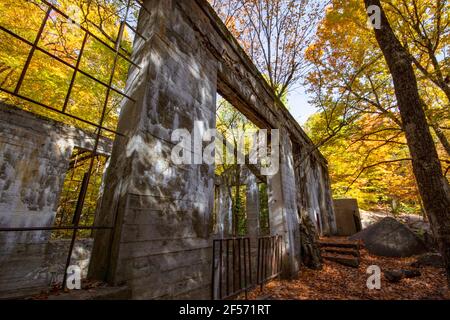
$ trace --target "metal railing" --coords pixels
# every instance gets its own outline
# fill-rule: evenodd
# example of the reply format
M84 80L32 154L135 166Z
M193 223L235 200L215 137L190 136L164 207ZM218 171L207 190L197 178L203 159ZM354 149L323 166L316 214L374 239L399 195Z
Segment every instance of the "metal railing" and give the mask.
M257 239L258 244L257 257L252 257L251 242L249 237L239 238L233 238L217 239L213 240L212 273L211 298L222 300L231 299L245 292L245 299L249 291L259 285L263 288L266 283L275 278L280 276L282 271L282 257L283 247L282 236L277 235L262 237ZM252 258L256 258L256 269L252 270ZM253 274L256 271L256 277Z
M262 237L258 239L257 283L259 285L263 288L264 284L275 278L280 276L282 271L282 259L283 245L282 236L278 235L272 236Z
M217 239L213 240L212 281L212 299L230 299L237 296L242 292L246 293L252 286L252 272L251 261L250 238L228 238L226 239Z

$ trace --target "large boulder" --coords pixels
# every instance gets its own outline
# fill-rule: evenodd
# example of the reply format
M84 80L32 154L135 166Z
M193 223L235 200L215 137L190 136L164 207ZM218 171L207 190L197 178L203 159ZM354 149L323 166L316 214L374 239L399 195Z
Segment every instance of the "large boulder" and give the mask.
M379 256L394 257L408 257L426 252L426 247L422 240L412 231L406 226L392 217L387 217L372 225L349 238L352 240L362 240L367 250L371 253Z

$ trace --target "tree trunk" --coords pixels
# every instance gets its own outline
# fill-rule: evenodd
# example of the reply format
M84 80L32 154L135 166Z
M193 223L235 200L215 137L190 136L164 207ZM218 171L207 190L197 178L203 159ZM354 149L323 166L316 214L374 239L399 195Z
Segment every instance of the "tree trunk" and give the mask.
M437 153L426 119L425 113L422 107L416 78L409 55L396 37L389 23L379 0L364 0L367 8L373 5L379 7L381 11L381 29L375 29L375 37L384 55L393 79L397 101L412 161L414 173L425 209L445 263L448 283L450 288L450 188L447 180L443 175Z

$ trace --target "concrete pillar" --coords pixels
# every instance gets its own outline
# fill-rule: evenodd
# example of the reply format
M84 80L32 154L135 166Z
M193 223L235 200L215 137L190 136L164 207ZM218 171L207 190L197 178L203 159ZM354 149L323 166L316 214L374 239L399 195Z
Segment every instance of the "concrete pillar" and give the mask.
M200 49L203 41L195 37L196 32L172 0L149 0L144 3L151 15L141 15L138 28L148 40L137 38L134 45L134 58L140 68L131 68L127 85L129 95L135 99L136 103L128 102L123 106L118 129L127 136L116 139L105 184L108 189L103 198L97 224L115 225L114 235L107 231L97 231L93 250L90 275L95 278L105 278L112 284L127 284L132 291L132 298L139 299L210 299L212 242L209 233L214 201L214 165L198 164L175 165L171 159L171 153L176 143L170 140L173 130L183 128L192 134L195 124L199 131L215 128L215 117L217 73L217 61L208 51ZM202 156L186 148L182 151L190 156Z
M248 236L252 239L257 239L260 234L259 221L260 207L259 190L258 186L257 179L254 175L250 173L247 179L247 184L246 197L247 195L246 204L247 224L247 228Z
M272 235L281 235L283 238L284 249L283 254L283 269L282 278L294 278L298 275L300 264L300 243L299 220L297 210L295 177L292 146L287 130L280 128L280 164L278 172L272 176L268 177L269 212L270 230Z
M257 259L258 243L258 239L260 235L260 202L258 182L256 177L251 173L248 174L246 188L246 204L247 226L247 235L250 239L251 264L252 266L252 279L256 279L257 269Z
M218 215L218 221L220 225L219 228L219 235L224 238L231 237L233 233L232 218L232 200L229 194L228 186L225 184L221 184L219 187Z
M322 168L324 183L324 184L325 206L329 221L330 229L330 235L336 235L338 231L337 232L337 227L336 218L333 205L333 201L331 191L331 184L327 166L323 166Z

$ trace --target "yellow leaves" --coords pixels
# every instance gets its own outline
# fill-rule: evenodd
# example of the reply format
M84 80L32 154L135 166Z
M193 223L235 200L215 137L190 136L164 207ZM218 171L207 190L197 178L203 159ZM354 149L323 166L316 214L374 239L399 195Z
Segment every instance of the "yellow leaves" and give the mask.
M70 93L66 113L98 125L107 96L107 85L112 77L112 87L124 91L130 63L122 57L118 58L114 75L112 75L115 53L113 48L125 10L123 1L86 1L61 0L53 2L56 7L49 15L37 45L38 49L34 52L27 70L19 93L51 108L61 111L69 92L69 88L82 47L83 39L87 39L81 58L78 72L75 78L74 85ZM23 1L1 0L0 5L0 25L30 42L34 42L45 17L48 7L38 0ZM0 29L0 87L14 92L31 49L30 45ZM1 99L45 116L90 130L95 128L72 118L62 116L22 100L18 100L2 92ZM107 101L104 126L111 129L115 129L120 108L125 98L112 90ZM121 51L126 57L131 48L133 32L125 27L124 37L121 43ZM82 28L86 28L95 34L101 41L86 33ZM82 74L83 71L104 84L99 83ZM128 17L128 23L135 25L136 21ZM71 19L67 19L58 9L68 14ZM44 52L56 56L54 58Z
M55 12L52 12L45 26L38 44L39 46L54 55L69 63L74 64L77 58L82 45L84 33L76 24L71 23L61 15Z
M308 61L313 62L319 59L323 56L324 52L317 43L313 43L309 45L305 52L305 57Z
M41 24L42 20L46 13L47 8L42 5L38 5L39 1L33 1L35 2L28 1L6 0L2 0L0 3L0 25L16 33L20 36L31 42L34 42Z
M14 91L16 85L30 50L30 47L25 44L19 40L15 38L10 35L0 31L0 87L4 88L10 91Z
M114 52L93 37L89 37L87 41L85 49L81 60L80 67L83 71L95 76L98 80L108 83L111 75L114 58Z
M396 198L418 209L418 197L410 162L406 161L387 163L381 162L409 158L409 154L404 135L400 129L393 126L388 118L365 114L343 130L320 149L328 161L332 184L333 196L356 197L362 208L369 209L379 205L381 199L381 205L389 205L389 198ZM307 121L307 132L314 141L320 141L327 134L325 117L321 114L315 114ZM380 164L372 167L371 166L380 162Z
M56 61L46 54L36 50L34 54L20 90L19 93L25 96L50 106L56 109L62 109L69 86L73 72L73 69L72 69L60 62Z

